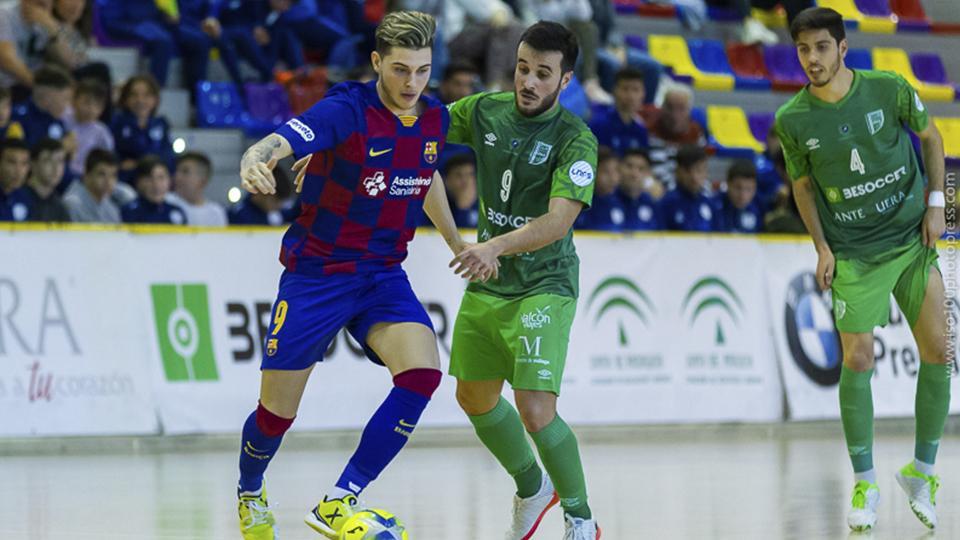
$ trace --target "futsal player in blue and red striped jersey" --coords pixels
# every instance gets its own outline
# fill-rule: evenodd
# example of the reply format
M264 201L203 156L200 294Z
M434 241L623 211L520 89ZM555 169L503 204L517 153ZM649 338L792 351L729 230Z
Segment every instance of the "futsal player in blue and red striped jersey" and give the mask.
M442 103L421 94L430 77L435 20L418 12L398 12L387 15L376 31L377 47L370 57L379 79L368 84L346 83L333 87L324 99L250 148L241 161L242 187L253 193L273 193L272 170L277 161L293 154L298 160L301 213L283 237L280 259L284 267L264 351L259 405L244 424L240 460L239 502L240 528L245 540L274 540L275 527L263 487L263 474L295 417L308 376L340 329L346 328L375 363L388 367L395 386L364 428L359 445L335 484L305 519L309 527L330 538L337 538L344 522L358 509L357 496L403 448L442 377L432 322L413 292L401 264L424 208L456 254L465 246L458 236L436 168L450 119ZM483 267L470 276L481 280L496 274L496 267Z

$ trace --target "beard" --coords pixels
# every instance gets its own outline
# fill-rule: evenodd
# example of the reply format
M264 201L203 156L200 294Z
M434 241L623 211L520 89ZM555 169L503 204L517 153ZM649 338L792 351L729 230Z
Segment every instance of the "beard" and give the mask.
M561 83L558 83L557 89L543 98L538 106L531 110L527 110L523 109L520 103L520 93L515 92L515 106L522 116L527 117L535 117L543 113L551 108L557 100L561 87Z
M823 76L826 77L821 81L816 81L811 78L810 83L812 86L820 88L829 85L835 77L839 71L840 63L839 59L829 66L829 68L825 67Z

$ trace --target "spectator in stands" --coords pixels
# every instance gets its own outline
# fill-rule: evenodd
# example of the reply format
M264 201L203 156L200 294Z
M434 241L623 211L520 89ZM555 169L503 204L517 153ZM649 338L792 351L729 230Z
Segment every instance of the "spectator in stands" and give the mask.
M680 146L687 145L705 146L706 142L705 129L692 118L693 104L693 92L689 86L674 83L665 89L661 107L648 106L641 112L650 135L650 157L654 172L660 180L672 185L676 153Z
M7 139L0 148L0 221L14 221L21 222L27 220L29 216L29 197L23 187L30 171L30 150L23 140Z
M0 87L0 141L8 139L22 139L24 136L22 125L16 121L11 121L12 115L12 96L10 90L5 87Z
M792 194L792 186L791 182L784 182L775 200L773 209L765 215L765 231L771 233L807 234L807 230L803 222L794 198ZM776 157L775 166L780 175L786 176L786 164L784 156L781 152Z
M66 153L61 141L47 138L38 142L32 150L32 162L29 177L25 189L29 199L29 220L39 222L70 222L70 217L66 207L56 189L63 177L66 161Z
M62 60L69 55L69 45L64 38L64 31L61 24L52 16L52 0L20 0L0 8L0 86L10 86L16 84L21 88L33 88L35 71L41 67L46 53L52 54L53 58ZM15 92L15 101L19 101L26 91L19 95Z
M115 146L113 135L109 128L99 120L109 99L109 90L96 79L85 79L78 84L74 96L72 117L67 118L66 126L76 137L77 147L70 161L69 169L71 174L78 177L83 174L86 158L90 151L97 148L113 151Z
M270 40L269 33L263 25L267 9L266 0L229 0L219 2L211 2L211 10L209 17L218 23L222 30L221 42L233 49L238 57L246 61L257 71L259 81L265 83L273 79L273 66L266 48ZM208 25L213 25L213 20Z
M63 35L62 39L67 45L64 55L58 57L55 51L47 50L47 60L60 65L71 72L77 81L93 78L107 88L112 88L112 81L109 66L101 62L91 62L88 56L88 50L91 43L92 21L92 8L88 8L86 0L54 0L53 14L62 26Z
M665 228L670 230L709 232L713 230L715 203L704 192L708 174L708 157L703 147L692 145L687 145L680 148L676 157L676 188L668 192L660 201L659 209Z
M304 63L303 46L324 54L324 63L345 72L365 61L374 47L373 38L374 27L365 20L362 3L355 0L269 0L271 11L266 20L270 29L270 40L273 52L272 57L282 59L290 69L300 68Z
M209 184L212 172L212 165L210 159L204 154L197 152L187 152L178 157L173 181L174 191L167 197L168 201L184 210L187 218L187 224L195 226L211 226L218 227L227 225L227 217L225 209L221 205L206 199L205 190Z
M478 223L478 201L475 160L472 154L460 153L450 157L443 166L442 173L449 203L456 225L462 228L476 228Z
M273 170L276 187L275 194L250 194L228 210L228 220L231 225L251 225L280 226L284 224L285 219L283 213L287 199L292 195L292 183L284 170L278 167Z
M168 224L183 225L187 223L186 212L178 206L167 202L167 197L170 191L171 181L169 170L164 162L156 156L148 155L139 161L133 175L135 187L138 195L137 199L121 208L121 216L124 223L157 224Z
M479 84L479 74L476 68L468 62L457 61L451 63L444 69L443 76L438 89L437 96L440 101L445 104L450 104L462 98L473 94L477 92Z
M640 149L632 149L626 151L620 162L619 168L620 178L619 195L625 216L623 230L628 231L657 230L663 228L662 219L658 207L658 202L663 196L663 186L653 175L648 154Z
M162 11L155 0L98 0L99 16L105 30L111 38L139 43L143 54L149 59L150 71L154 79L161 85L166 85L170 61L178 52L183 62L185 86L193 93L197 82L206 78L211 43L207 36L190 25L181 25L179 16L169 12Z
M714 230L718 232L756 233L762 231L764 214L757 197L757 170L752 160L737 160L731 164L727 172L726 189L725 193L720 194L716 207Z
M764 153L757 158L758 199L762 209L769 210L773 205L786 179L778 173L776 164L782 157L782 149L775 129L772 125L766 137L766 147Z
M596 109L590 123L590 127L600 145L608 146L618 155L622 156L626 150L649 148L648 132L639 113L643 106L645 92L642 72L634 68L627 67L620 70L617 74L614 89L614 105Z
M63 201L66 206L72 221L88 223L106 223L117 224L121 222L120 208L110 197L117 185L117 179L118 169L116 156L110 151L102 149L95 149L90 152L87 157L84 174L81 181L72 183L64 196Z
M616 232L622 230L625 218L625 214L622 202L618 192L620 185L619 161L617 155L608 147L601 145L598 149L597 162L597 171L593 197L590 208L583 210L575 223L575 227L580 229Z
M768 11L776 9L777 5L782 5L787 15L788 26L795 16L805 9L814 5L813 0L707 0L707 3L713 6L730 8L734 9L741 18L743 25L740 32L740 41L749 45L755 44L772 45L779 41L777 34L766 27L763 22L752 16L752 8Z
M591 0L593 11L593 21L599 30L598 71L600 82L604 89L612 92L615 85L615 77L617 72L624 67L630 67L638 70L643 74L645 90L645 103L652 103L657 93L659 82L664 70L663 66L644 51L637 48L628 46L623 37L616 29L616 11L612 0Z
M177 0L179 18L178 29L180 33L189 35L190 40L198 42L206 42L205 48L209 49L215 48L219 51L220 59L231 79L242 92L244 81L240 71L239 57L234 36L228 40L217 14L220 2L212 2L208 0ZM198 73L201 79L206 79L206 69L203 74ZM252 42L252 33L244 37ZM267 71L267 79L271 75Z
M120 179L128 183L132 182L132 172L141 157L150 154L157 156L172 169L174 154L169 133L169 125L165 117L156 114L160 101L160 89L157 83L152 77L145 75L133 76L126 82L121 90L119 102L120 108L111 125L111 129L115 142L117 155L120 160Z
M31 98L27 101L16 106L13 111L13 119L21 124L23 128L25 141L31 147L44 138L62 140L69 153L75 149L74 137L67 137L69 133L64 122L73 96L73 78L61 68L50 66L39 68L34 76L34 86Z

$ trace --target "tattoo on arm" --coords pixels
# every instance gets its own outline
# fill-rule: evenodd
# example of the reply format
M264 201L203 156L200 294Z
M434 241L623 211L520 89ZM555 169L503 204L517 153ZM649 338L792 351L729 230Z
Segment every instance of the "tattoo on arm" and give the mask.
M255 163L264 163L268 162L276 150L280 148L281 144L279 140L274 134L258 142L248 149L244 156L244 161L249 163L250 159Z

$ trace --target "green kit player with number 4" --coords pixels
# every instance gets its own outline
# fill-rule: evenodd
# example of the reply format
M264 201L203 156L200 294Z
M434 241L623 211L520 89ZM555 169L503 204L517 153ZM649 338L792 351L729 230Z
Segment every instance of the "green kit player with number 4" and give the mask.
M450 106L451 122L447 141L471 146L477 156L479 204L478 243L464 248L450 265L473 280L463 297L453 336L450 371L458 380L457 399L476 429L479 438L517 483L512 524L507 539L530 539L547 510L560 501L565 513L565 540L597 540L601 534L587 504L586 488L576 437L555 411L578 294L578 259L573 245L571 228L580 211L591 203L597 156L597 141L585 124L558 104L558 93L569 83L578 53L577 40L570 31L558 23L540 22L527 29L520 41L514 79L516 92L486 93L464 98ZM504 380L513 386L517 409L501 397ZM543 473L525 436L531 434L547 474ZM493 276L478 268L495 268L498 260L501 266Z
M869 530L876 524L879 493L872 460L873 416L871 385L874 363L874 328L889 322L891 293L910 324L921 358L916 391L916 435L914 460L899 470L895 478L907 494L912 511L930 529L937 525L935 498L939 484L933 466L949 408L951 367L949 359L943 280L937 264L936 242L944 232L944 152L941 138L915 90L901 76L890 72L849 70L843 63L848 49L841 14L826 8L810 8L800 13L791 24L791 34L810 83L777 112L776 123L799 211L813 238L819 258L816 277L821 289L832 288L834 320L842 341L843 357L839 387L841 420L856 479L847 524L855 531ZM920 136L927 186L907 129Z

